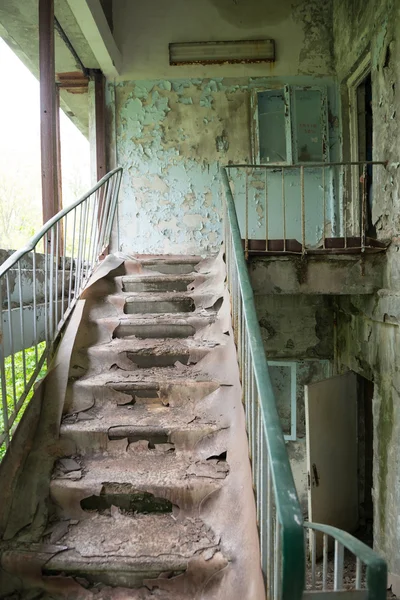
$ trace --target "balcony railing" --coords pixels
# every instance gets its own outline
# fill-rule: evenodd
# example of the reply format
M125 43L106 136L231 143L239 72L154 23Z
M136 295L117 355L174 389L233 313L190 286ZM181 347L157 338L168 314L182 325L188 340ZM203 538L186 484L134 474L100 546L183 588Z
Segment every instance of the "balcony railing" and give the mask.
M24 248L12 254L0 267L0 320L1 328L0 351L0 460L9 446L14 430L33 391L33 386L50 355L57 337L79 298L95 267L108 246L115 214L122 173L122 169L118 168L106 175L84 196L49 220Z
M370 240L368 234L371 229L371 207L377 182L384 172L386 163L381 161L357 162L316 163L280 166L268 165L228 165L226 169L233 195L246 255L249 251L304 254L308 252L325 252L331 249L348 251L357 249L363 251L371 245L380 247L379 243Z

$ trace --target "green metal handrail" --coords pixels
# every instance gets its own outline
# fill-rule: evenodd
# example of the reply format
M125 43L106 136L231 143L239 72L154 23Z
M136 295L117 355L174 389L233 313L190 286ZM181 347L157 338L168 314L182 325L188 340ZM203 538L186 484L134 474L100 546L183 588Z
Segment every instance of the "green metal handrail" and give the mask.
M296 490L272 387L260 329L255 307L254 298L243 250L236 210L226 170L222 167L221 176L225 194L225 247L229 288L231 295L234 326L237 343L248 430L260 533L261 559L268 597L284 600L296 600L301 598L304 590L305 566L304 534L302 513Z
M361 574L362 576L362 565L366 565L366 587L368 600L385 600L386 596L387 580L387 565L385 560L381 557L372 549L362 542L350 534L335 527L329 525L306 522L303 526L310 531L312 587L315 583L316 543L316 537L315 532L319 532L323 534L323 563L322 567L323 579L323 589L326 590L326 582L328 551L328 537L335 539L335 576L334 587L338 590L342 588L343 570L343 558L344 560L343 548L349 550L356 558L356 573L355 590L362 590Z

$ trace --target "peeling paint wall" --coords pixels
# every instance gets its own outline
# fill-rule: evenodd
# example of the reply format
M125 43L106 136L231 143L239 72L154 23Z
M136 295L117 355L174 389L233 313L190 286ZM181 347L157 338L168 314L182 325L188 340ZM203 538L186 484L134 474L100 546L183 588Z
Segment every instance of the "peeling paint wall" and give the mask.
M250 89L257 87L275 87L290 83L302 85L330 85L333 91L331 2L326 2L323 9L317 0L285 0L278 4L261 3L256 0L178 0L167 5L163 0L147 3L133 3L121 0L113 3L114 36L122 54L123 70L119 79L108 83L108 99L110 164L117 162L125 168L119 209L120 233L113 236L113 244L122 250L141 253L206 252L218 250L221 240L222 215L219 174L219 166L231 162L250 161ZM272 37L276 43L276 61L272 64L198 65L170 66L168 56L169 42L190 41L257 39ZM115 144L116 156L110 148Z
M374 426L374 462L373 485L374 517L374 545L388 560L391 583L396 594L400 593L400 471L398 456L400 451L400 383L399 376L400 272L399 233L400 225L399 164L400 67L400 50L398 34L400 26L400 3L396 0L342 0L334 5L335 62L339 80L343 85L343 103L342 112L344 123L348 114L348 100L346 89L346 80L369 49L371 53L372 103L374 128L373 137L373 160L389 160L388 167L374 180L372 217L379 238L391 241L384 276L384 288L371 298L353 297L339 301L338 342L338 354L343 370L350 368L374 382L373 416ZM344 155L349 155L349 137L344 127Z
M194 253L216 251L221 243L222 218L221 186L219 173L220 165L250 161L250 92L254 87L277 86L294 82L306 85L322 81L328 85L333 99L336 91L331 79L300 77L281 80L274 78L243 79L235 80L230 79L150 80L109 84L109 98L114 98L117 162L125 168L120 201L120 250L144 253Z

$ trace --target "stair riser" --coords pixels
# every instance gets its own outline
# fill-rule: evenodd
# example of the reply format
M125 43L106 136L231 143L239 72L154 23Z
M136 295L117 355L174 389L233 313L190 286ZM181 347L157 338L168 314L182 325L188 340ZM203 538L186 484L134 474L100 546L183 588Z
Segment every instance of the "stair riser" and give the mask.
M164 274L172 274L181 275L189 274L193 272L197 262L192 263L163 263L145 264L144 267L145 269L158 272Z
M190 282L186 279L181 281L162 281L164 280L156 281L123 281L123 290L126 292L182 292L187 291L188 286Z
M193 336L196 331L194 327L184 324L150 324L148 325L124 324L117 327L114 333L114 338L122 338L130 336L134 336L141 339L150 338L154 339L169 338L185 338Z
M143 302L139 301L131 302L126 302L124 310L125 314L164 314L192 312L196 309L193 300L190 298L177 301L159 301Z

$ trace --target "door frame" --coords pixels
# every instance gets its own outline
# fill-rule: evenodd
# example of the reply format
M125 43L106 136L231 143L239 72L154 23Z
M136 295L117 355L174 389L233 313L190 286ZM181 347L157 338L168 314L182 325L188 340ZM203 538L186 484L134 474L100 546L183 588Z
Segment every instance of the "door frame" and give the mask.
M349 122L350 144L350 161L355 162L359 161L359 146L358 123L357 89L371 71L371 52L368 51L355 69L347 79L347 85L349 104ZM355 225L358 221L358 213L360 204L359 181L359 168L356 166L352 166L352 187L350 191L352 200L352 208L353 234L356 236Z

